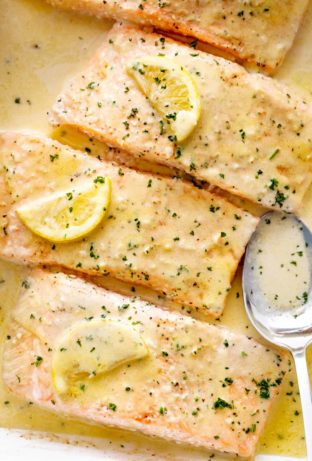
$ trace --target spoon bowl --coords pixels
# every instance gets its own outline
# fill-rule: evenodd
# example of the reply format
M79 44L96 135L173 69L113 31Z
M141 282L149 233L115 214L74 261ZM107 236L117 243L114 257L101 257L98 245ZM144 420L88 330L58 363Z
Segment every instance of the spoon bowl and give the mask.
M298 379L305 429L308 460L312 461L312 405L310 384L306 360L306 349L312 341L312 234L305 224L292 214L285 215L277 212L269 212L262 217L258 226L248 245L245 257L243 273L243 289L244 301L248 317L255 328L266 340L280 347L288 349L294 357ZM305 264L305 291L293 297L292 303L280 305L275 303L275 299L279 299L278 292L273 299L269 297L262 280L264 271L267 270L273 284L275 279L276 285L281 289L283 284L276 277L283 277L282 271L276 271L276 262L280 256L284 258L283 262L280 266L284 272L296 271L300 258L293 258L295 254L300 256ZM279 247L279 239L283 238L283 226L287 222L288 229L291 225L302 241L300 251L292 252L289 264L289 268L285 268L285 254L279 255L278 251L286 252ZM273 245L270 251L271 267L264 267L263 259L259 265L258 260L263 251L263 233L270 233L266 236L273 240ZM279 232L272 233L269 224L274 223L280 225ZM303 275L298 272L294 276L299 277ZM286 281L283 290L288 289ZM289 246L294 245L290 240Z

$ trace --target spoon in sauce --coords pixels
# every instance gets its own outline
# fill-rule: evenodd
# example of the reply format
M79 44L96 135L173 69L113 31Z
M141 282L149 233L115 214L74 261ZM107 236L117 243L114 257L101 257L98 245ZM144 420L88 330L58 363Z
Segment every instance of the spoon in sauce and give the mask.
M248 245L245 258L243 273L243 289L245 306L249 319L258 332L268 341L278 346L288 349L294 357L298 380L305 431L305 436L308 460L312 461L312 405L311 390L306 358L306 349L312 341L312 232L294 215L275 212L269 212L262 217L258 226Z

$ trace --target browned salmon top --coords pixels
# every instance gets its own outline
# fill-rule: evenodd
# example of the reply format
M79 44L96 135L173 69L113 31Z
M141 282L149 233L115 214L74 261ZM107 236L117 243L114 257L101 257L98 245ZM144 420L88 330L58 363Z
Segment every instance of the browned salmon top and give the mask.
M26 264L58 264L74 270L96 275L111 275L125 281L151 288L173 300L192 312L217 317L221 314L232 279L247 242L257 223L257 219L218 196L182 181L141 173L90 157L85 154L35 134L19 134L13 132L0 135L0 155L2 168L1 181L2 234L0 240L0 255L4 258ZM69 195L80 185L106 176L110 177L112 184L112 194L110 207L105 218L91 234L77 241L55 244L33 234L21 221L16 213L17 206L60 189Z
M272 402L278 393L287 365L286 360L273 351L242 335L180 315L168 312L134 298L127 298L94 286L72 276L35 271L23 283L5 346L3 377L11 391L45 408L93 423L140 431L146 434L205 448L218 453L223 452L248 457L254 454L255 446L268 415ZM62 394L55 386L58 370L55 366L55 357L67 357L68 348L75 348L75 358L80 364L86 362L86 355L99 354L97 344L101 338L81 335L66 343L66 348L58 338L70 335L77 325L88 328L94 322L106 328L109 323L122 327L125 335L129 333L147 346L148 352L143 358L122 364L108 372L91 376L77 375L76 393ZM101 331L98 326L97 336Z
M123 149L140 158L178 168L199 179L267 207L288 211L297 210L311 181L312 129L312 108L291 90L270 78L257 74L249 74L240 66L173 41L159 35L147 33L136 28L115 26L106 36L103 44L88 67L69 83L57 100L51 114L51 122L56 125L72 125L112 146ZM160 56L180 65L191 74L199 92L202 108L198 124L190 136L178 145L164 120L127 72L127 67L135 64L137 60L149 56Z
M120 0L49 0L52 5L86 14L94 15L98 17L111 17L117 20L124 19L145 25L152 25L162 30L193 37L226 51L243 63L250 63L259 69L270 73L282 62L294 39L308 2L307 0L259 0L255 1L227 0L135 0L128 1Z

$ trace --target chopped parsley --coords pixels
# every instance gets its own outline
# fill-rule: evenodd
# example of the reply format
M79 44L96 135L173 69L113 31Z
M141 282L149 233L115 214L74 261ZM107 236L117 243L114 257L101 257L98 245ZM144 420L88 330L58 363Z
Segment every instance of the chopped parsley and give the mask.
M233 407L234 406L230 403L226 401L219 397L218 398L214 403L213 405L213 409L223 409L227 408L232 409Z

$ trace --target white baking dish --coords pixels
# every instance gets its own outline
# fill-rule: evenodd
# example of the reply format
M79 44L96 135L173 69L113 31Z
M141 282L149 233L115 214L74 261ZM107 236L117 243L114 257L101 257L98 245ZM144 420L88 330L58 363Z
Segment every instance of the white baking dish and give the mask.
M133 443L125 442L121 448L120 443L112 443L106 439L81 437L48 434L37 432L20 431L14 430L0 429L0 461L26 461L30 460L35 461L94 461L98 460L107 461L148 461L152 460L159 461L172 460L171 453L164 453L159 456L152 450L148 448L139 448ZM255 461L303 461L303 458L295 458L265 455L258 455ZM175 455L175 460L180 461L184 461L189 458L186 451L182 452ZM214 457L214 461L222 461L220 457Z

